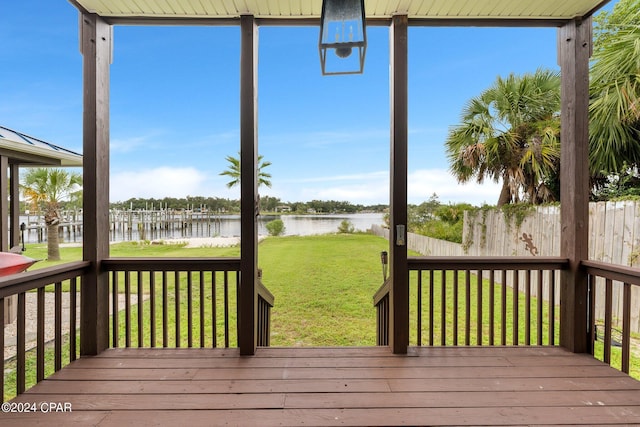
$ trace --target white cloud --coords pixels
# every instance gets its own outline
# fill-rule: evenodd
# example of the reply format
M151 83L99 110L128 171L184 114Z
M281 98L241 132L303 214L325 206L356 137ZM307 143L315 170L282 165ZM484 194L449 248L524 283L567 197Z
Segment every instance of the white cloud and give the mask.
M206 174L194 168L183 168L160 167L151 169L145 169L137 171L126 171L112 174L110 182L110 201L123 201L134 197L141 198L184 197L188 195L203 195L211 192L206 184L208 178Z
M209 174L193 167L177 168L167 166L135 171L127 171L111 174L110 201L122 201L131 198L152 198L198 196L207 196L235 199L239 199L239 188L226 189L226 178ZM357 204L389 204L389 171L375 171L369 173L303 178L296 180L272 180L274 188L260 188L260 194L279 198L287 202L319 200L332 200L347 201ZM419 204L429 199L434 192L442 203L453 203L466 202L476 205L495 204L499 195L500 183L486 182L484 184L470 183L462 185L445 169L422 169L409 172L408 179L408 203Z
M305 178L295 181L289 180L285 183L283 191L279 191L278 181L274 180L275 195L286 201L307 201L315 199L324 200L345 200L358 204L365 204L389 203L389 171L378 171L376 172L348 175ZM408 174L408 203L418 204L428 200L435 192L442 203L454 203L467 202L475 205L490 204L495 204L499 196L500 184L489 181L482 184L473 183L461 184L445 169L421 169L412 171Z
M162 133L157 131L153 131L145 135L129 136L125 138L111 138L110 143L110 148L112 152L129 153L146 147L156 138Z
M408 178L408 195L409 203L413 203L418 204L427 200L433 193L437 194L439 200L444 203L459 203L463 202L470 203L474 205L493 204L497 202L500 191L501 184L490 181L485 181L482 185L475 182L463 184L459 184L456 179L446 169L421 169L410 172Z

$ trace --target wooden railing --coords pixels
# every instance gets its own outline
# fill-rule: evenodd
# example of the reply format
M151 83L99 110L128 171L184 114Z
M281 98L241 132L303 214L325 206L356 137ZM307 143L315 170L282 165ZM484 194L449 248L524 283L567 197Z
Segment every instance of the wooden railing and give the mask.
M111 346L116 347L229 347L238 343L237 298L240 281L240 258L112 258L103 261L103 267L111 273ZM258 286L258 345L265 346L269 344L270 310L273 305L273 297L259 281Z
M261 280L261 273L257 285L258 300L257 333L257 345L264 347L270 346L271 322L271 309L274 305L274 297L268 289L264 285Z
M410 345L442 345L554 345L558 343L559 301L558 274L567 264L567 259L552 257L410 257L408 261L410 273L410 321L412 326L410 332ZM374 298L378 319L378 345L387 345L389 336L389 283L385 282Z
M4 300L17 295L17 312L15 338L16 346L15 355L11 355L7 361L2 357L0 381L0 398L4 402L5 394L9 397L22 393L30 386L41 381L78 357L79 351L77 332L77 312L79 305L79 294L82 276L91 263L82 261L65 264L13 275L0 279L0 319L4 319ZM32 344L27 336L27 311L35 311L35 339ZM63 292L69 295L68 331L63 327ZM53 319L46 319L45 314L46 295L53 295ZM4 353L8 346L3 332L0 336L0 348ZM53 337L47 337L45 325L49 322L53 322ZM28 301L27 295L33 295L34 303ZM32 303L36 307L29 307ZM35 377L33 373L35 364Z
M640 351L636 350L634 355L631 332L631 318L633 314L631 310L632 291L635 293L640 292L640 269L594 261L583 261L582 264L585 268L589 278L590 312L591 349L594 356L626 373L630 374L631 359L638 356ZM614 319L612 315L614 300L614 287L622 287L622 301L617 302L622 304L622 319ZM596 309L596 303L599 298L604 298L604 311L599 313ZM633 372L637 376L640 372Z
M390 278L387 278L374 296L374 305L376 308L376 327L377 345L382 346L389 345L389 327L390 305L390 300L389 296L391 283Z

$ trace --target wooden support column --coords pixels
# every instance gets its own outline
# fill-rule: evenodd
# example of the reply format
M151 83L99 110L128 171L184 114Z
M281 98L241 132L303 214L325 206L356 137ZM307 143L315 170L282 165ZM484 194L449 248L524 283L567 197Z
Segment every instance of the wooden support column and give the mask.
M409 276L407 258L406 233L407 218L408 106L408 17L404 15L395 15L392 19L390 34L390 86L391 117L390 190L390 272L391 281L390 300L390 346L394 354L406 354L409 341Z
M10 164L9 168L9 180L10 184L9 195L9 215L10 231L8 248L11 248L21 244L20 238L21 236L20 229L20 221L19 217L20 213L19 204L19 164Z
M9 209L8 198L9 174L9 166L8 157L4 156L0 156L0 211L2 214L0 217L0 251L8 251L9 247L9 224L8 213Z
M241 217L241 243L240 286L238 298L239 320L239 346L241 355L255 355L257 344L257 269L258 242L257 229L258 199L257 168L257 68L258 40L257 25L253 16L243 15L241 21L240 111L240 139L241 151L240 155Z
M102 271L101 261L109 256L109 74L112 39L112 27L97 15L85 13L80 16L81 51L83 56L83 228L83 259L91 262L90 271L83 277L81 292L81 355L95 355L109 347L109 289L108 272Z
M561 256L569 259L569 269L562 271L561 290L561 321L560 344L572 352L589 352L588 325L588 296L587 277L580 265L581 260L588 259L588 238L589 164L588 159L589 147L588 124L589 90L589 60L592 48L592 29L591 18L583 20L575 20L566 24L558 30L558 43L559 63L561 67L561 169L560 173L561 189Z

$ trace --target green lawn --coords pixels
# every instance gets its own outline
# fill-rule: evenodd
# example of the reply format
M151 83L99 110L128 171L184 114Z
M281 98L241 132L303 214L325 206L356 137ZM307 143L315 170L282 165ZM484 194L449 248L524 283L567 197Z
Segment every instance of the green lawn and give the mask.
M276 298L272 314L272 346L362 346L375 345L375 310L373 306L373 295L382 283L382 271L379 252L389 249L386 240L375 236L363 234L341 234L307 237L290 236L265 239L259 246L259 264L263 271L263 282Z

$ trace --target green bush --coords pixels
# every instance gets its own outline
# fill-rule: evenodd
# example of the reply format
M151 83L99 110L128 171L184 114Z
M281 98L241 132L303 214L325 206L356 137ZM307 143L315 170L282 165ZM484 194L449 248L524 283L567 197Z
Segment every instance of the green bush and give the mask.
M338 232L344 234L350 234L354 232L355 228L352 222L346 219L342 221L338 227Z
M268 231L270 236L279 236L285 233L285 226L282 220L278 219L275 220L271 221L266 224L267 231Z
M463 225L462 221L452 224L442 221L430 221L425 223L415 230L416 234L420 234L437 239L450 241L457 243L462 243Z

